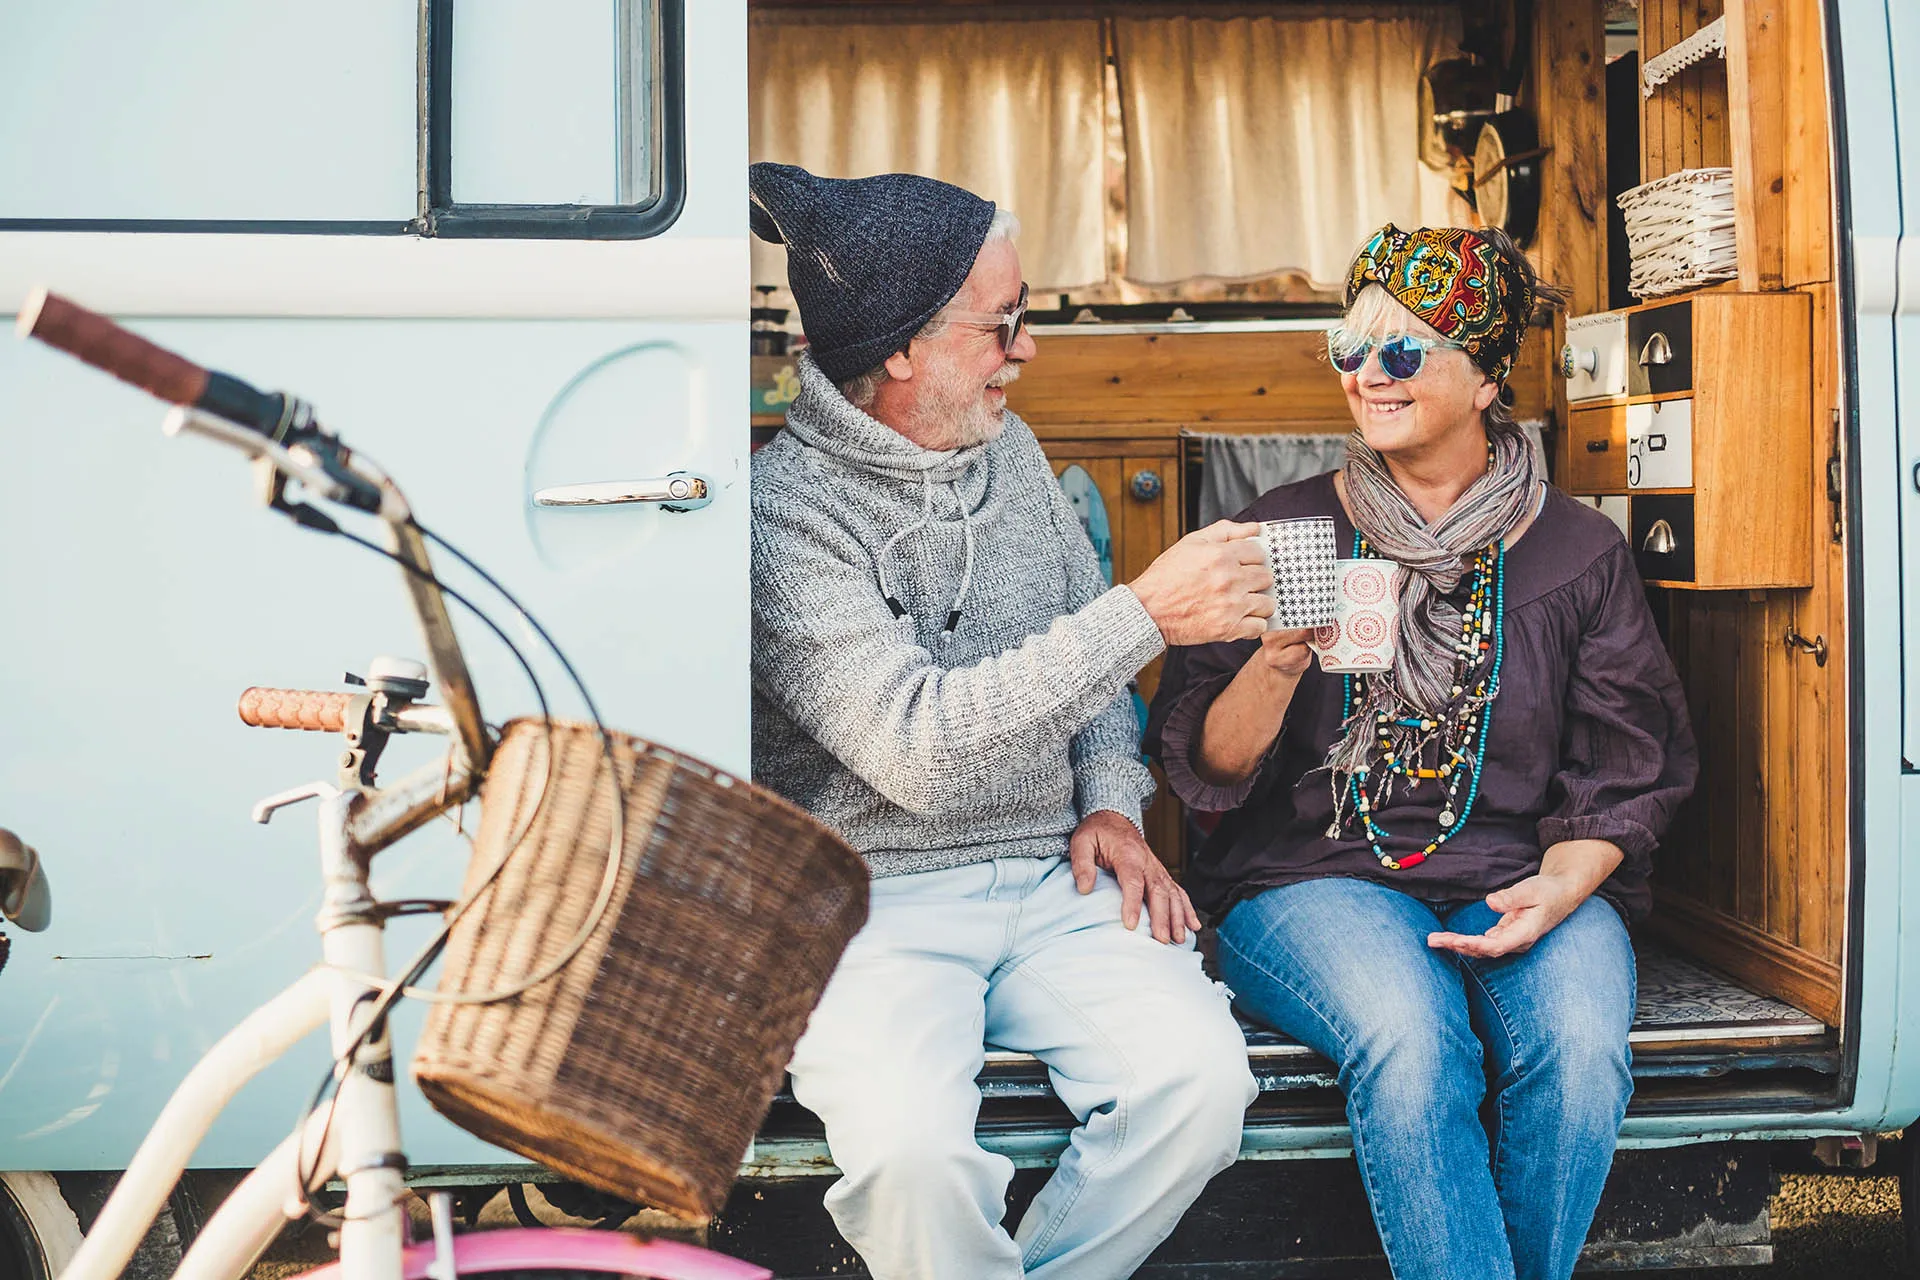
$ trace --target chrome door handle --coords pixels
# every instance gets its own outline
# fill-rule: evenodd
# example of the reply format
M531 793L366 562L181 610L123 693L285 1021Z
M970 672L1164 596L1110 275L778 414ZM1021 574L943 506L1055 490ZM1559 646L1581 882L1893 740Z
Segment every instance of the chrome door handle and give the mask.
M1661 331L1654 331L1644 343L1637 362L1643 367L1665 365L1673 361L1673 352L1667 335Z
M535 491L532 498L536 506L557 507L659 503L664 510L678 512L697 510L711 504L710 485L706 478L690 472L676 471L664 477L631 480L593 482L549 487Z

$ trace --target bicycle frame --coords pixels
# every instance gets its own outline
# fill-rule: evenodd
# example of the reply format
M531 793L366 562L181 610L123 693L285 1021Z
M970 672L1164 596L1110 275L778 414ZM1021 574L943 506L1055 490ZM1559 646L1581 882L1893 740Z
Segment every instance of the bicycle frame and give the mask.
M235 1280L246 1273L287 1222L306 1212L306 1194L338 1175L348 1189L337 1262L316 1270L312 1280L452 1280L460 1274L549 1269L678 1280L767 1280L765 1269L691 1246L597 1231L505 1230L454 1238L437 1230L433 1243L409 1246L402 1150L390 1037L384 1027L360 1043L339 1080L336 1104L313 1113L232 1191L189 1249L173 1280ZM470 770L449 778L441 763L415 770L390 789L364 793L317 782L261 801L254 816L264 822L279 808L316 798L325 891L319 919L326 966L309 972L229 1032L190 1072L164 1109L60 1280L117 1280L214 1120L245 1083L322 1024L329 1025L336 1060L359 1038L380 989L357 976L384 974L383 920L367 883L371 853L467 798L473 788Z
M380 494L380 513L447 703L444 708L355 698L346 725L349 751L337 786L323 781L265 798L252 811L256 822L302 800L318 800L323 900L318 922L324 966L308 973L243 1021L193 1068L159 1116L61 1280L117 1280L207 1131L242 1085L324 1023L331 1032L336 1094L232 1191L183 1258L174 1280L239 1280L287 1222L305 1213L310 1193L337 1176L347 1184L339 1262L322 1270L330 1280L453 1280L463 1266L479 1272L509 1268L565 1268L681 1280L761 1280L769 1272L704 1249L595 1232L489 1232L481 1239L455 1243L448 1220L429 1247L410 1247L392 1043L385 1018L371 1026L385 987L371 980L386 974L386 918L368 886L372 855L471 798L493 749L420 531L392 479L362 475ZM207 414L176 408L166 421L169 434L188 432L237 446L275 474L267 487L268 504L286 511L284 475L325 494L335 478L299 454ZM455 739L446 756L379 790L357 762L363 734L373 731L443 733Z

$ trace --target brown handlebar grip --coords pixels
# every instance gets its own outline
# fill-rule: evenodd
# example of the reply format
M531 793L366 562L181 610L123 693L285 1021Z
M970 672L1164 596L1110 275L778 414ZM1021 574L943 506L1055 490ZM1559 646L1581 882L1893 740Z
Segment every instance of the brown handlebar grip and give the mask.
M242 692L238 704L239 715L244 723L257 727L336 732L344 730L346 710L354 695L342 692L251 687Z
M180 405L194 405L207 390L208 370L129 331L108 318L40 288L28 298L18 317L19 336L37 338L142 389L163 400Z

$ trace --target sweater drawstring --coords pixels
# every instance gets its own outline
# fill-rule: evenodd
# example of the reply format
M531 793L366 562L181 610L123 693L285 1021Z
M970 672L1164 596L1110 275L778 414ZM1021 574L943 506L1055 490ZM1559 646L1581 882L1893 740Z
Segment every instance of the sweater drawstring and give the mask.
M907 611L894 594L886 570L886 557L902 540L929 525L932 518L932 489L930 477L922 471L923 489L923 505L921 517L912 524L900 530L887 541L876 555L876 569L880 586L886 603L896 619L905 615Z
M942 634L942 644L950 641L962 615L962 608L970 590L972 573L974 565L975 539L969 511L955 480L951 486L961 513L964 550L963 572L958 591L947 618Z
M877 577L885 601L895 619L904 616L908 611L895 594L886 567L886 558L904 539L928 527L933 521L932 483L929 475L922 471L923 489L922 513L919 519L895 533L875 555ZM967 506L958 489L958 481L953 481L950 486L960 509L965 555L960 585L942 630L942 644L949 642L961 618L964 603L970 591L975 555L975 536Z

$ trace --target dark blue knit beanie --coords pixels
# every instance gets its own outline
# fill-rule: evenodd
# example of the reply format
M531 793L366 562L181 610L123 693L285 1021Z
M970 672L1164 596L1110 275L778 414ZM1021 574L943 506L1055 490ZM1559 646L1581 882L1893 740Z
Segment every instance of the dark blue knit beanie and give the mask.
M961 289L983 245L995 211L994 204L953 185L917 175L896 173L857 179L820 178L798 167L762 162L750 166L750 225L756 236L787 246L789 281L815 361L828 377L839 383L874 368L903 346Z

